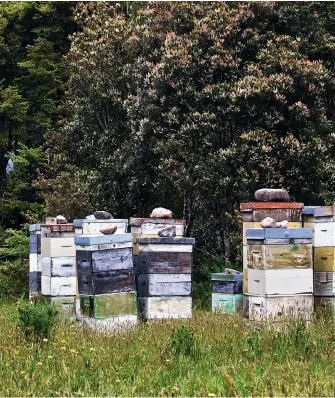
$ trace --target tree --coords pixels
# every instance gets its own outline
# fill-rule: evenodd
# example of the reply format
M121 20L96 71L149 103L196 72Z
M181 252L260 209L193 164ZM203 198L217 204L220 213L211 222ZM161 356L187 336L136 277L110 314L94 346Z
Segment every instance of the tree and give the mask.
M334 88L333 55L334 27L330 16L333 6L319 3L209 3L172 2L142 4L129 18L121 4L85 4L77 6L76 17L81 30L73 38L67 61L71 76L67 102L69 116L58 130L53 131L49 149L56 165L69 164L77 175L90 176L83 185L85 192L94 191L94 205L107 207L120 215L146 215L153 206L160 205L171 207L175 215L187 217L189 230L205 251L222 255L226 263L237 258L239 244L237 211L241 201L252 200L254 191L267 185L289 189L292 199L312 204L322 203L334 193L334 169L330 160L334 150L334 121L333 100ZM74 140L77 144L75 151L70 145Z
M30 148L35 148L44 144L44 135L56 122L61 111L60 106L60 101L64 92L67 75L62 60L70 45L68 35L74 31L75 25L71 19L73 5L69 3L17 2L0 3L0 62L1 66L0 79L0 141L1 145L0 154L0 186L1 208L12 206L6 202L10 196L6 170L8 161L13 159L21 144L26 145ZM15 214L6 213L8 217L2 216L2 226L17 226L22 217ZM28 196L31 203L36 202L36 197ZM29 184L33 181L34 175L30 175ZM21 196L21 201L26 202L27 198Z

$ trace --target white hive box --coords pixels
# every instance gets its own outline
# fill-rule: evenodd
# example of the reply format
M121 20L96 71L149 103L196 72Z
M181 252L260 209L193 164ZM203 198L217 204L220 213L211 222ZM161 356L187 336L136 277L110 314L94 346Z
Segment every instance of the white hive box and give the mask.
M313 269L305 269L263 270L248 269L248 294L264 296L265 295L284 295L305 294L309 294L313 293Z
M311 294L305 295L271 296L264 297L258 296L253 296L249 294L244 296L243 311L246 318L252 321L262 321L266 320L273 321L286 321L292 318L296 319L299 318L309 321L313 310L313 297Z
M62 277L54 277L46 276L42 275L42 295L47 296L76 296L76 286L77 280L76 276Z
M73 224L57 224L49 225L45 224L41 226L41 257L68 257L75 256L75 252L74 237L75 236Z
M192 297L138 297L138 308L140 317L144 319L156 319L183 318L192 318Z
M42 257L42 272L43 276L51 276L49 277L59 276L63 277L70 276L76 276L75 257Z
M328 222L326 223L315 223L314 226L314 247L334 247L335 245L335 222Z

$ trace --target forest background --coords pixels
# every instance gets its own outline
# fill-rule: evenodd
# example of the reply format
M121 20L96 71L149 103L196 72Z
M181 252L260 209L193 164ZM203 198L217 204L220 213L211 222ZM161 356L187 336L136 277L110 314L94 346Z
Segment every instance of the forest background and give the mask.
M335 71L335 6L333 2L91 2L1 2L0 8L0 291L2 296L16 296L28 290L29 224L43 221L45 217L61 214L69 219L82 218L96 210L106 209L119 218L148 216L153 208L159 206L170 208L176 217L187 219L187 235L196 237L194 276L194 295L204 306L210 290L209 273L241 264L242 233L239 203L252 200L255 189L266 187L286 188L293 200L310 205L332 204L335 196L335 109L334 105Z

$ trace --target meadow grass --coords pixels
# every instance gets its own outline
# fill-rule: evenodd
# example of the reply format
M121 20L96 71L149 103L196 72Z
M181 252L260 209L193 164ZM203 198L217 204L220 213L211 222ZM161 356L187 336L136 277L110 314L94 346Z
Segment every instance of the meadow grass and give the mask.
M335 320L330 316L319 316L307 327L302 323L294 323L284 331L248 323L241 316L195 311L193 319L185 320L152 321L140 324L134 329L118 335L106 335L83 328L78 328L74 323L62 321L58 323L51 338L38 341L25 338L18 323L15 303L2 303L0 319L0 396L7 396L299 396L333 396L335 384Z

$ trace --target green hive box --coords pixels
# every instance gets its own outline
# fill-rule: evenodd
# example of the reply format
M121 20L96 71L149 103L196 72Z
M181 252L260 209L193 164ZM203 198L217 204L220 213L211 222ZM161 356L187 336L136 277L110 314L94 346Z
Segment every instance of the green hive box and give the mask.
M137 315L136 292L129 292L127 293L123 293L111 294L92 296L80 296L81 304L82 314L87 317L91 317L97 319L104 319L115 316L130 315Z

